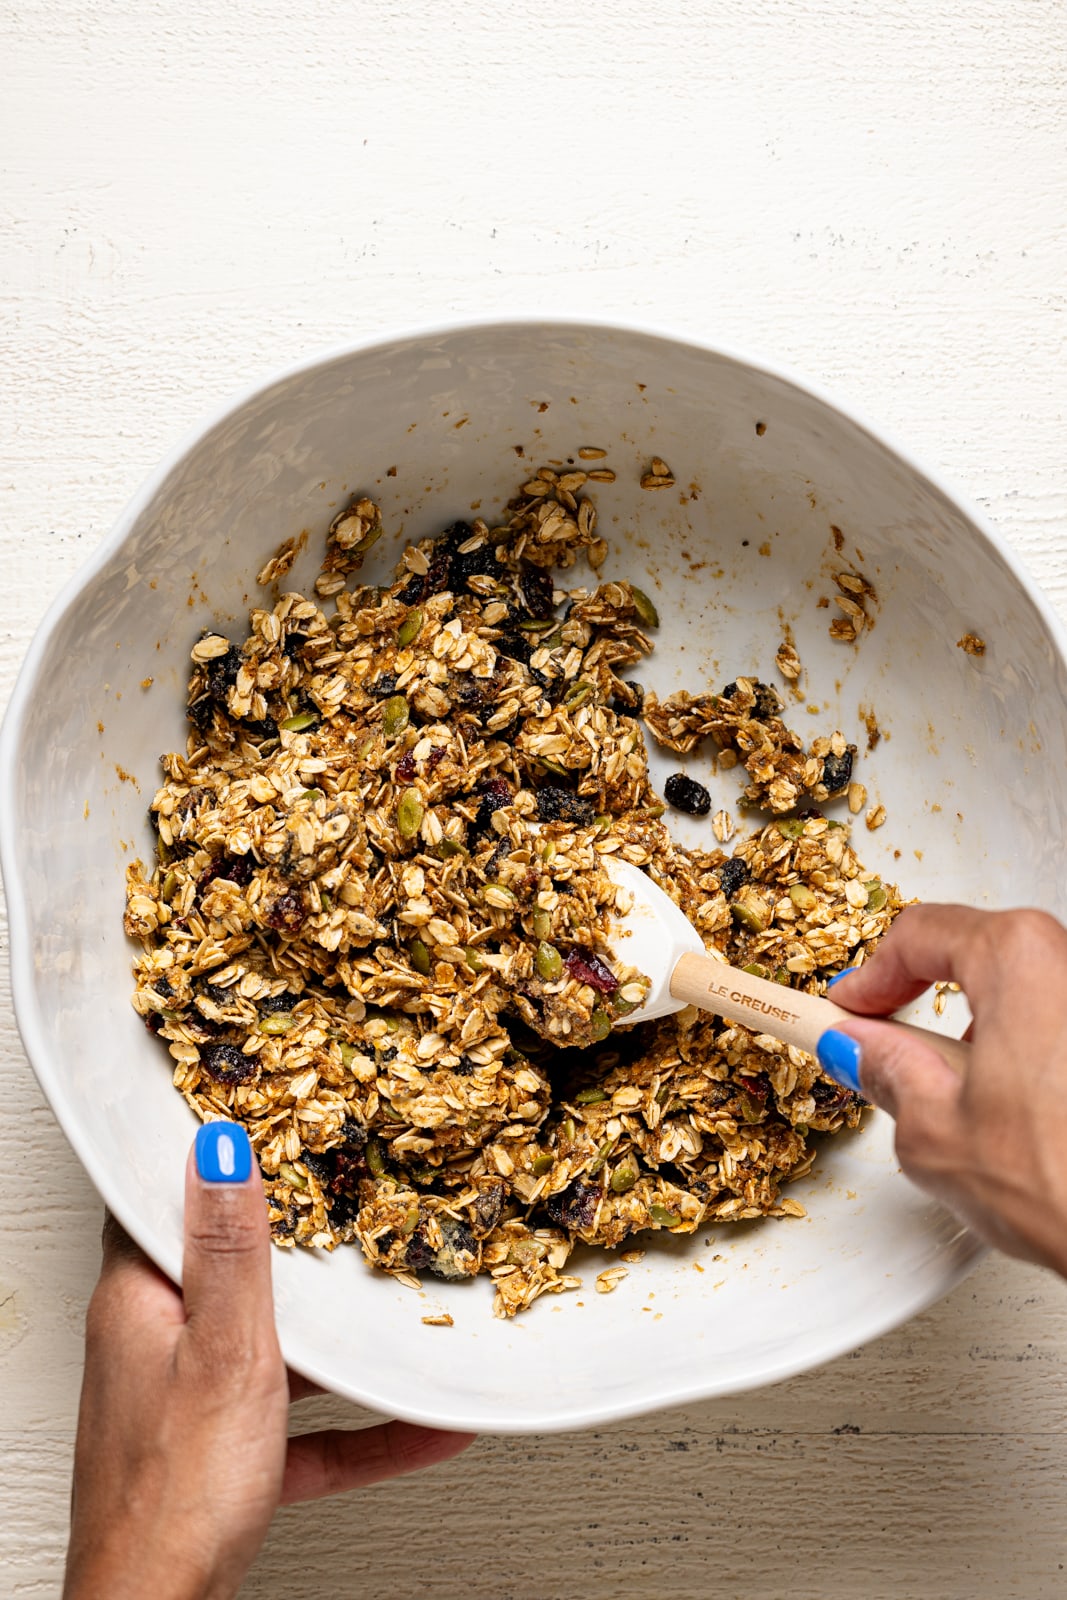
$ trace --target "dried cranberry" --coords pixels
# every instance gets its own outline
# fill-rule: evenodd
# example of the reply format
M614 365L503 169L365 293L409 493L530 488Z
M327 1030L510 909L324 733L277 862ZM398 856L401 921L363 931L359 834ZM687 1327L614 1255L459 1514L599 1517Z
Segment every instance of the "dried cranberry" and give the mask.
M564 960L564 966L576 981L588 985L603 994L613 994L619 985L618 980L597 954L582 947L576 947L570 951Z
M225 878L240 887L245 887L252 881L256 864L254 858L250 855L224 857L217 871L217 876Z
M748 880L750 875L748 865L742 860L736 857L728 860L718 869L720 888L727 899L732 899L743 884Z
M536 792L538 817L541 822L563 821L583 825L591 824L594 814L594 808L592 802L567 789L552 785L545 785Z
M601 1189L594 1185L587 1185L579 1177L560 1193L549 1197L546 1203L546 1210L551 1220L568 1231L579 1231L592 1226L601 1196Z
M398 762L395 769L395 779L400 782L411 783L416 774L415 761L412 752L407 752Z
M550 572L543 568L525 564L520 569L518 584L523 600L531 616L538 620L546 620L553 616L555 610L553 581Z
M764 1075L754 1078L739 1075L736 1081L748 1093L761 1101L766 1099L770 1092L770 1082Z
M299 894L294 891L285 891L276 897L268 910L266 918L268 926L278 931L290 933L298 931L305 921L306 913L303 902Z
M667 778L664 788L664 793L668 803L677 809L692 815L702 816L707 815L711 807L711 797L709 791L701 784L682 773L675 773Z
M208 1044L200 1053L200 1065L214 1081L225 1086L234 1086L248 1082L256 1074L256 1057L243 1054L235 1045L223 1044Z

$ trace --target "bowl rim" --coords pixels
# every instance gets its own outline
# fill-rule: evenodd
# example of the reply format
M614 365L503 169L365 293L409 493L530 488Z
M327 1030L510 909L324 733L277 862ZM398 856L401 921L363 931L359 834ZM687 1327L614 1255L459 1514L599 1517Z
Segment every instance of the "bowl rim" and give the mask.
M132 494L97 547L63 585L38 624L15 680L0 730L0 858L10 926L10 983L15 1019L29 1063L63 1133L103 1201L134 1240L178 1284L181 1280L181 1257L126 1205L117 1182L80 1135L78 1120L48 1046L35 987L28 931L28 903L16 838L18 775L16 758L51 638L81 595L122 546L136 521L196 448L243 409L303 375L400 344L468 334L525 331L620 334L683 347L724 360L794 388L862 432L957 509L1003 563L1034 606L1057 652L1067 666L1067 630L1020 558L995 529L983 511L850 400L836 398L817 381L762 353L705 338L678 325L534 311L484 317L457 317L411 325L397 325L321 349L280 368L220 400L187 429ZM987 1249L960 1224L958 1256L940 1284L902 1296L888 1317L884 1308L859 1314L846 1331L829 1331L814 1361L809 1353L773 1362L750 1380L716 1379L713 1374L644 1391L632 1400L592 1401L581 1411L553 1411L550 1403L539 1417L496 1410L491 1420L449 1407L408 1406L376 1393L372 1369L349 1383L324 1368L291 1330L281 1335L287 1364L314 1382L378 1412L446 1429L512 1434L572 1431L663 1409L765 1387L827 1363L902 1325L955 1288L975 1267Z

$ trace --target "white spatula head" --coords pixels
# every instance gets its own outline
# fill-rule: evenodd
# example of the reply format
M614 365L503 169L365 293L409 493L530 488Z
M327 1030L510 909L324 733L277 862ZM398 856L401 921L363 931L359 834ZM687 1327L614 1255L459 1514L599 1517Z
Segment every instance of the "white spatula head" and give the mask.
M633 966L652 980L647 1001L626 1018L627 1023L652 1020L680 1010L686 1002L675 998L670 991L670 980L679 959L687 953L704 953L705 947L698 933L676 904L639 868L613 854L602 856L603 865L615 883L629 890L633 897L632 909L624 916L615 916L606 932L613 953L620 962Z

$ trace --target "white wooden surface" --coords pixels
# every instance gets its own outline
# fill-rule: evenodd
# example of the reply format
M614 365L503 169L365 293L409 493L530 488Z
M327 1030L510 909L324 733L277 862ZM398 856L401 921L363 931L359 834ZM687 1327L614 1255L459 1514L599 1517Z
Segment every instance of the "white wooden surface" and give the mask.
M209 0L10 0L0 9L2 94L3 571L0 660L4 698L39 615L167 445L211 403L270 368L350 335L447 314L531 309L646 316L777 354L863 405L979 501L1066 611L1064 392L1067 11L1055 0L716 0L516 0L451 7L439 0L252 0L226 7ZM1067 1292L1044 1274L995 1259L934 1312L852 1358L767 1392L581 1436L479 1443L466 1457L422 1478L280 1516L245 1593L313 1600L369 1593L471 1600L694 1600L711 1595L749 1600L953 1600L990 1595L1038 1600L1067 1592ZM0 1596L54 1595L60 1581L84 1304L95 1275L100 1205L40 1100L3 996L0 1035Z

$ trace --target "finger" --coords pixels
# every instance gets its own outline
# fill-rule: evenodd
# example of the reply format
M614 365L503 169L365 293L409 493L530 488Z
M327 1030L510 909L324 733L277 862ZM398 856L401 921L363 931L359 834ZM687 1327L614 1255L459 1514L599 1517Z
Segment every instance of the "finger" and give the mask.
M996 925L1003 914L981 912L963 906L929 904L908 907L900 914L870 960L832 985L833 1002L861 1015L887 1016L918 997L936 981L957 981L965 991L980 989L996 939Z
M858 1070L860 1088L864 1096L899 1121L909 1109L923 1111L933 1120L947 1122L959 1117L961 1081L935 1048L901 1029L879 1021L854 1018L839 1029L860 1046Z
M289 1442L281 1498L284 1505L342 1493L380 1481L432 1467L460 1453L474 1441L475 1434L446 1432L401 1421L395 1421L360 1430L327 1430L292 1438Z
M109 1211L105 1211L102 1235L102 1263L100 1280L94 1295L93 1324L103 1323L108 1328L114 1323L125 1329L156 1323L180 1324L184 1319L181 1297L172 1283L139 1248Z
M260 1174L245 1130L237 1123L217 1120L200 1127L187 1166L186 1180L183 1288L186 1314L191 1327L222 1341L239 1342L242 1335L253 1336L264 1327L273 1330L269 1228Z

